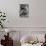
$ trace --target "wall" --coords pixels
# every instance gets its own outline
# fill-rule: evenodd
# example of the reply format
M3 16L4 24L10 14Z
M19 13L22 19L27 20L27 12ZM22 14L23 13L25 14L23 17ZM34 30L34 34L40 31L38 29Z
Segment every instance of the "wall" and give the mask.
M22 32L20 32L22 35L26 33L27 34L29 32L30 33L30 31L46 31L46 0L0 0L0 8L3 11L6 12L6 15L7 15L7 20L9 21L7 23L5 23L5 26L8 27L8 30L10 28L16 31L22 31ZM28 18L21 18L19 17L19 4L26 3L29 4L29 17ZM25 33L23 33L23 31L26 31ZM13 28L12 27L13 27ZM27 32L27 33L26 32ZM17 35L17 34L16 35Z
M0 8L1 10L6 12L7 17L8 21L6 25L8 27L46 27L46 0L0 0ZM21 3L25 3L29 4L29 17L27 18L20 18L19 15L19 4L23 4Z

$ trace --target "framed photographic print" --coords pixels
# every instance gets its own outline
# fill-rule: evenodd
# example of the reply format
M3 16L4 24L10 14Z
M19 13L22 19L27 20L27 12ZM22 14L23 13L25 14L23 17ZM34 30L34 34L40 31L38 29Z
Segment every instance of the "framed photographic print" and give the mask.
M27 4L20 4L20 12L19 10L20 15L18 16L23 17L28 17L29 15L29 5Z

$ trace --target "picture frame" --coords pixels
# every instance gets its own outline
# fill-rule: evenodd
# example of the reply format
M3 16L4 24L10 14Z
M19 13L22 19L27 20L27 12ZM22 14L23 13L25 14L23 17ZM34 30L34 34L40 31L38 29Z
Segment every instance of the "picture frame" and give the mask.
M20 8L19 15L21 17L29 17L29 5L27 4L20 4Z

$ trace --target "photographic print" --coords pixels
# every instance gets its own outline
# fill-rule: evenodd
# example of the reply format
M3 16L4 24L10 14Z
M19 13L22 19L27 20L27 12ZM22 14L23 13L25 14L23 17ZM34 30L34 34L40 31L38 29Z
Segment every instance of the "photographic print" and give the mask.
M19 14L20 12L20 17L28 17L29 15L29 5L27 4L20 4L20 9Z

